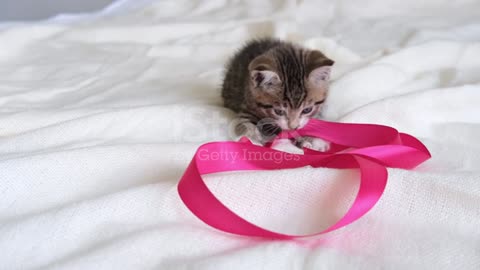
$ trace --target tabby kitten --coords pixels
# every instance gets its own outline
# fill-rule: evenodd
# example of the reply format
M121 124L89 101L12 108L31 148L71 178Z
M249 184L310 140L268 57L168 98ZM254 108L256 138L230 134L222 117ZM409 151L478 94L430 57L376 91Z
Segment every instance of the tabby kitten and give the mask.
M319 51L306 49L288 42L273 39L252 40L232 57L228 64L222 87L222 95L225 107L237 112L239 117L235 128L236 134L240 136L244 135L257 142L263 144L269 141L283 130L293 130L301 128L313 117L318 115L325 100L331 67L334 62ZM300 147L306 147L326 151L329 145L324 140L308 137L295 139L295 144Z

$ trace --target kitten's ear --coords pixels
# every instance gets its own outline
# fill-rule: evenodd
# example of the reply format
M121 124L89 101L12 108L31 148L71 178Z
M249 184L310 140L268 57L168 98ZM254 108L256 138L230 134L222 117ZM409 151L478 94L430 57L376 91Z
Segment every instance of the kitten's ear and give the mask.
M252 82L255 87L262 87L267 88L271 86L275 86L280 84L281 80L279 76L275 71L274 64L273 60L269 56L262 55L252 60L249 66L250 77Z
M267 87L277 85L281 82L279 77L278 74L272 71L266 70L252 70L250 74L252 82L253 82L255 87Z
M322 66L312 70L308 76L309 83L310 82L316 86L320 86L324 85L328 82L330 78L331 66Z
M316 86L320 87L325 85L328 81L330 79L331 67L335 62L328 58L319 51L311 51L308 56L307 61L307 65L306 65L308 77L309 82Z

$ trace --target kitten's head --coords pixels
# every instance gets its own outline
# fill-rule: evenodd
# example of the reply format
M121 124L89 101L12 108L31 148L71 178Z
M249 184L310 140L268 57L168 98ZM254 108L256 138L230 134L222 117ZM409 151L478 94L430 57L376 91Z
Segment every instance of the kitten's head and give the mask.
M318 114L325 99L330 75L330 69L334 62L318 51L314 50L307 50L290 46L280 46L269 51L255 58L249 65L250 79L249 90L252 98L251 103L254 102L251 106L256 108L257 114L261 114L263 118L271 118L277 126L284 130L293 130L301 128L307 123L310 118Z

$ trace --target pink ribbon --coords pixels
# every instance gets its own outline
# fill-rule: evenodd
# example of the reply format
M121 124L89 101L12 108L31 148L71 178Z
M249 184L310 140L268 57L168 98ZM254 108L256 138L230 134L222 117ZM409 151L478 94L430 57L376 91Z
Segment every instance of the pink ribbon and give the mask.
M388 176L386 167L409 169L413 168L431 157L429 151L419 140L412 136L404 133L399 133L396 129L382 125L366 124L336 123L312 119L305 127L292 133L288 132L281 133L278 137L290 138L298 136L305 136L318 137L331 142L331 150L325 153L304 148L304 155L292 154L261 146L254 145L244 138L238 142L215 142L207 143L199 147L178 185L178 190L180 197L189 210L201 220L207 224L219 230L239 235L281 239L318 235L338 229L355 221L365 214L377 203L384 191ZM260 227L244 219L232 211L216 198L206 185L201 175L219 172L232 171L259 170L272 170L304 167L305 166L335 168L358 168L361 174L359 190L353 203L350 208L343 217L330 227L320 232L309 235L289 235L271 231ZM238 158L246 155L245 153L260 153L263 157L267 156L276 158L258 159L254 160L240 159L232 161L207 159L200 156L201 151L224 153L237 153Z

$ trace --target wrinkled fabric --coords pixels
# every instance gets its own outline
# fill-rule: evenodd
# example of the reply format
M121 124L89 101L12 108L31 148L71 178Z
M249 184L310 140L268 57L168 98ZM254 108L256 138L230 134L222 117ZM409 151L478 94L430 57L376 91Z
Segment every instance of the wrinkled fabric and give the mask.
M406 269L478 269L480 265L480 124L480 2L472 0L452 1L375 0L361 1L140 1L120 1L103 12L73 17L65 16L37 23L7 23L0 27L0 248L0 269ZM323 115L328 120L349 123L368 123L388 125L419 138L431 152L432 158L413 170L388 168L388 183L380 201L358 221L331 233L311 239L281 241L259 240L225 234L206 226L187 209L179 198L176 187L197 148L205 142L233 140L231 130L234 114L222 106L219 88L225 60L248 39L266 35L294 41L310 48L319 49L335 61L330 88ZM246 219L260 226L288 234L309 234L334 223L350 206L358 189L358 170L307 167L287 170L225 173L204 176L205 183L225 205ZM287 144L282 144L284 150L296 150Z

